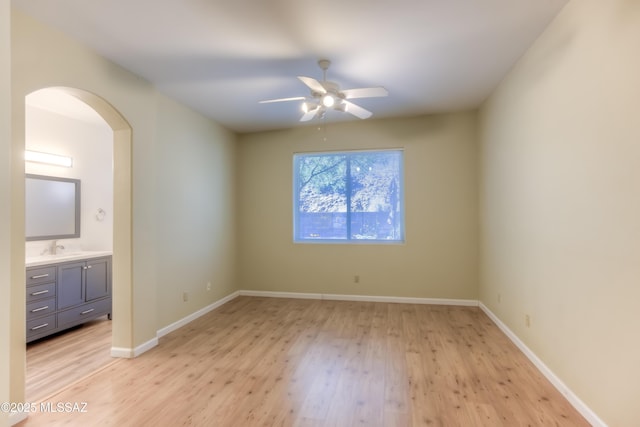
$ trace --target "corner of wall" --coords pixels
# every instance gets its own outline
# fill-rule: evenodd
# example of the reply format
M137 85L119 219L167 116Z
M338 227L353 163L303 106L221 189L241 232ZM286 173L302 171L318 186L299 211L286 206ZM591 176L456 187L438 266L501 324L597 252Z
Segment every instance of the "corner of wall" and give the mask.
M10 285L11 281L10 274L11 244L10 246L11 225L10 221L11 191L10 161L11 157L11 78L10 31L10 0L0 0L0 93L8 95L0 97L0 344L0 397L0 402L10 402L11 345L9 345L11 320L10 315ZM0 425L7 426L13 422L5 411L0 411Z

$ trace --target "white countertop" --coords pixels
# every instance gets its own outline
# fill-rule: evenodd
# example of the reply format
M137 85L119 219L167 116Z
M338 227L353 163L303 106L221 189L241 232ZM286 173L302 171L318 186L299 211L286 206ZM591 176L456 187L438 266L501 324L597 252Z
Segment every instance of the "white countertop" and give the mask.
M53 255L48 254L39 256L27 257L25 261L26 267L31 267L69 261L73 261L92 258L112 255L112 251L74 251L67 253L63 252L59 254Z

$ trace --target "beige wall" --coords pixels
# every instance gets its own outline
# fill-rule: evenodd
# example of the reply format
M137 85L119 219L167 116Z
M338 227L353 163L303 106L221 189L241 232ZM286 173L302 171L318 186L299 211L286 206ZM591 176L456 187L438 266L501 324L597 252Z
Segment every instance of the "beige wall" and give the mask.
M521 338L592 410L611 426L640 426L638 399L640 395L640 342L637 338L640 321L640 132L640 2L633 0L582 0L570 2L504 81L482 109L480 119L482 180L481 193L481 300ZM525 314L531 315L531 327L525 327Z
M233 245L233 227L216 234L233 216L234 203L228 203L236 173L229 167L210 169L211 165L234 164L234 136L201 116L164 97L148 82L117 66L60 33L31 19L14 9L11 16L12 120L13 177L11 201L12 217L9 224L0 222L0 232L9 225L13 231L10 258L3 256L1 262L10 262L12 288L11 307L11 385L10 398L14 401L24 400L24 286L24 240L23 229L24 215L23 162L21 154L24 149L25 96L35 90L53 86L78 88L95 94L107 101L124 117L132 129L133 142L127 154L128 127L122 120L114 135L115 159L132 157L133 226L132 253L121 265L132 262L132 288L123 289L116 283L114 270L114 296L118 301L132 299L132 309L127 312L114 310L114 326L125 317L124 327L131 329L131 342L113 344L119 347L137 347L155 338L157 330L200 308L233 289L234 259L227 254L236 252ZM199 236L184 232L185 221L197 217L199 222L203 221L200 200L194 197L182 199L182 205L171 206L167 189L170 180L176 177L191 185L201 177L211 181L210 189L224 200L225 204L207 212L216 215L207 235ZM211 280L214 288L208 298L196 294L186 307L173 301L173 296L185 289L203 289L203 279ZM185 253L172 248L194 248L210 256L220 256L220 260L191 265L190 269L181 268ZM130 231L118 224L127 223L115 217L114 232L118 237ZM127 176L130 171L121 171L122 165L115 161L115 181ZM211 270L218 262L225 266L216 271ZM186 153L182 153L180 144L185 144ZM225 185L225 192L218 191L220 185ZM179 153L182 162L174 162ZM194 249L189 254L195 256Z
M136 267L133 272L134 288L127 291L134 300L142 300L143 296L155 308L154 267L146 249L153 229L152 208L148 206L152 192L155 175L153 162L142 162L146 150L153 148L155 129L155 92L150 84L95 54L90 50L55 30L36 21L13 9L12 18L12 80L13 102L12 109L13 137L13 148L18 154L24 150L25 96L36 90L54 86L79 88L105 99L124 116L134 130L134 139L132 154L134 163L138 163L133 169L133 192L139 199L133 212L133 221L140 224L133 231L133 238L141 242L132 246ZM134 327L130 334L130 341L113 343L119 347L132 347L155 337L156 315L152 310L133 310ZM16 182L13 199L15 206L14 229L19 230L23 227L15 225L24 218L23 205L23 187ZM17 253L13 260L13 267L17 272L24 263ZM123 289L114 283L114 294L123 294ZM15 168L25 168L19 157L15 161ZM15 294L12 298L15 307L22 307ZM12 282L17 291L24 279ZM25 316L21 314L13 319L17 325ZM17 334L18 328L12 328ZM120 322L116 319L114 326Z
M249 134L240 137L238 159L239 288L251 290L432 298L476 299L477 295L477 250L476 117L474 113L465 113L390 120L375 120L329 125L325 133L315 127L300 127L289 130ZM405 150L405 198L406 244L396 245L294 244L292 240L292 155L296 152L376 148L401 148ZM354 283L353 276L360 275L360 283Z
M11 124L10 115L11 99L10 54L10 0L0 0L0 344L0 397L0 402L8 402L10 398L10 346L5 344L10 342L10 281L11 225L10 215L11 199L11 175L10 171L11 163ZM0 411L0 426L9 426L7 413Z
M151 155L161 167L157 181L157 196L154 202L156 220L159 227L155 241L158 296L158 324L168 325L235 291L235 136L221 127L164 96L160 96L158 104L158 126L156 151ZM183 292L189 292L188 302L183 302ZM211 291L206 291L207 283L211 283Z

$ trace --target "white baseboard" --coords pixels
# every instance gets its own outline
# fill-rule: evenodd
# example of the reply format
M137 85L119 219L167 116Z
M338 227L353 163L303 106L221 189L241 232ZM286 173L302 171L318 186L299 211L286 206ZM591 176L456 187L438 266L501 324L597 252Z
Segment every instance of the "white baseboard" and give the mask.
M159 338L164 336L174 331L196 319L204 315L229 301L234 299L240 295L240 290L226 296L207 306L157 331L157 337Z
M240 290L239 292L240 296L264 297L281 298L306 299L322 299L322 294L314 293L308 293L286 292L264 291Z
M133 349L133 356L131 356L135 358L158 345L158 338L157 336L138 346Z
M8 417L9 425L9 426L13 426L27 419L29 414L26 412L11 412Z
M416 304L439 305L468 306L478 306L478 300L454 299L428 298L406 297L378 296L345 295L341 294L323 294L321 299L330 300L352 301L373 302L395 303L406 304Z
M111 356L117 358L132 358L135 351L131 348L117 347L112 347L111 350Z
M378 296L335 294L305 293L285 292L261 291L241 290L238 295L245 296L284 298L311 299L349 301L372 302L401 303L408 304L456 305L463 306L478 306L478 300L454 299L424 298L404 297Z
M111 347L111 356L119 358L134 358L153 348L158 345L158 337L156 336L150 340L132 349L131 348L115 347Z
M111 356L119 358L134 358L157 346L160 338L174 331L196 319L238 296L239 292L237 291L175 322L165 327L158 330L155 337L140 345L134 348L114 347L111 348Z
M595 427L607 427L606 423L603 421L574 393L569 388L540 358L519 339L517 335L506 326L490 309L480 302L479 306L482 310L501 330L525 355L548 380L590 424Z

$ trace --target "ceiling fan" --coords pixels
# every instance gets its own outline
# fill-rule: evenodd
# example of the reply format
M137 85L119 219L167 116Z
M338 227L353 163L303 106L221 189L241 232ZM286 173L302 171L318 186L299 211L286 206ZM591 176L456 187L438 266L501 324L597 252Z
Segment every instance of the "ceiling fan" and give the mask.
M326 72L330 65L330 60L323 59L318 61L318 65L323 71L323 79L321 82L311 77L297 76L311 91L311 97L291 97L260 101L260 103L269 103L293 101L304 101L302 105L303 115L300 120L304 122L316 118L323 118L328 110L334 110L349 113L361 119L369 118L373 113L349 101L349 99L375 97L383 97L388 95L388 91L383 87L374 87L340 90L339 85L337 83L326 80Z

